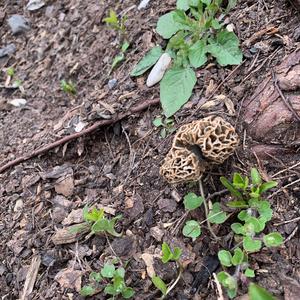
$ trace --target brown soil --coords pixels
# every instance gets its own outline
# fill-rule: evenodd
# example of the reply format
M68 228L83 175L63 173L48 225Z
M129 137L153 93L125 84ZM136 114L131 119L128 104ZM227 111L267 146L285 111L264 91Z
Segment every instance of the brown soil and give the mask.
M162 110L156 106L55 149L9 169L0 175L0 226L1 232L0 259L0 294L3 299L18 299L22 294L30 265L38 264L38 271L32 292L26 299L82 299L77 290L86 283L90 272L99 270L105 261L116 254L126 263L126 281L135 291L135 299L153 299L159 296L146 273L146 266L140 255L144 253L157 254L163 240L184 248L186 269L176 288L171 293L169 299L216 299L216 288L205 272L204 265L214 271L219 267L213 258L221 246L229 246L227 226L213 226L215 233L222 238L221 245L214 243L208 230L204 227L202 235L194 242L183 237L180 227L173 230L184 211L182 202L175 201L189 192L199 193L197 186L180 185L176 187L168 185L159 174L159 168L171 145L172 134L163 140L151 122ZM159 97L159 87L146 88L145 77L132 79L128 72L152 45L164 43L154 30L158 17L173 8L175 1L152 0L146 10L137 11L138 0L115 1L83 0L47 1L47 6L34 12L26 11L26 0L16 1L2 0L0 6L0 48L13 42L17 49L14 56L0 58L0 87L0 165L72 133L79 120L90 126L99 119L110 118L115 114L125 112L134 105ZM251 265L256 271L256 281L269 290L279 299L298 299L300 287L300 238L298 228L300 210L299 201L299 143L294 143L291 148L280 140L272 141L276 146L270 155L257 136L250 136L243 118L242 103L251 97L259 84L269 77L273 68L281 64L286 56L299 47L299 12L289 1L240 1L229 17L242 43L244 62L231 74L234 67L222 68L212 63L197 72L197 85L188 104L175 115L176 126L213 114L222 116L235 126L241 138L241 143L236 153L222 165L214 168L203 178L205 195L223 190L218 178L223 175L228 177L235 171L248 174L251 167L257 166L264 178L278 180L279 186L270 199L275 214L266 231L279 230L286 240L282 247L251 255ZM52 238L58 229L80 222L82 208L87 204L98 204L114 215L122 213L123 217L118 223L117 229L125 234L120 238L97 236L67 244L54 244ZM110 73L111 62L119 50L119 36L101 22L110 8L127 15L127 32L131 45L124 61L116 70ZM226 108L213 106L204 111L198 108L212 93L216 95L223 94L233 101L236 113L230 116ZM30 21L31 29L24 34L12 35L6 20L13 14L22 14ZM5 69L12 65L25 90L3 88L6 78ZM177 276L171 266L167 267L158 260L153 267L168 282ZM71 79L77 86L77 96L67 96L60 88L60 79ZM28 102L22 109L7 104L7 100L25 98ZM74 282L62 284L59 275L70 269ZM116 87L110 90L107 83L112 78L118 79ZM262 156L254 156L252 150L263 146ZM201 210L192 216L203 221L205 213ZM64 219L72 212L78 220L68 221ZM227 194L212 199L222 201L226 200ZM106 299L102 292L92 299ZM272 28L261 34L256 34L265 28ZM193 296L191 290L198 290ZM294 141L300 140L296 135Z

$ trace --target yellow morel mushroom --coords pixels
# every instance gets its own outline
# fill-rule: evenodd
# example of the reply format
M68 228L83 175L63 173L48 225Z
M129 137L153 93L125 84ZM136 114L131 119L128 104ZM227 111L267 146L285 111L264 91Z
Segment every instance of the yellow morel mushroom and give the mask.
M160 169L160 174L167 179L168 182L173 183L179 183L193 181L198 181L201 177L209 164L221 164L232 154L238 145L239 139L232 125L220 117L216 116L210 116L200 120L194 121L179 128L179 129L174 138L171 150L168 153L163 164Z

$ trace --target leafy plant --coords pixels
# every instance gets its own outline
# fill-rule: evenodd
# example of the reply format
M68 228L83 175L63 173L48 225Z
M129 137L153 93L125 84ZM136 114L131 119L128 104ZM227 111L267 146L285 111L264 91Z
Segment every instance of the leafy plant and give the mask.
M8 69L7 67L6 73L8 76L13 77L15 75L15 71L13 67L9 67Z
M161 128L160 132L160 136L163 138L164 138L169 134L170 134L176 130L174 127L174 122L173 118L167 118L157 117L157 118L153 120L153 125L158 128Z
M231 224L231 228L235 235L235 239L240 247L236 247L234 251L220 250L218 253L219 260L225 271L218 273L217 277L222 286L226 289L227 293L230 298L234 298L237 294L239 281L243 282L247 282L246 278L251 278L255 277L255 272L249 266L249 254L262 250L263 243L267 248L280 246L283 242L283 238L280 233L272 232L266 235L262 234L267 222L271 220L272 216L272 210L268 201L262 198L264 193L278 184L275 181L263 182L261 177L257 169L252 168L250 179L246 176L244 177L238 173L234 173L232 183L224 177L220 178L222 184L226 187L234 199L226 204L229 207L238 210L237 218L241 221ZM249 285L249 291L250 299L274 299L267 297L268 293L263 289L255 285ZM226 268L236 267L233 275L226 271ZM251 295L255 295L261 293L261 298L251 298Z
M108 299L115 299L115 297L121 296L126 299L133 297L135 291L131 288L126 286L124 279L125 277L125 268L121 267L116 268L113 263L106 263L100 271L101 272L91 272L89 278L89 284L82 287L80 292L82 296L92 296L98 293L104 289L104 293L113 297Z
M113 69L117 67L125 58L125 54L130 45L126 40L125 40L122 45L120 53L114 57L111 68Z
M151 279L156 288L160 290L162 294L162 299L175 287L181 276L182 270L183 269L179 261L180 257L181 257L182 251L179 247L174 247L173 252L170 247L165 241L162 245L162 255L161 259L163 263L167 263L171 261L175 261L178 269L179 271L178 275L175 281L168 287L168 285L158 276L153 276Z
M228 1L228 7L222 8L222 0L177 0L177 9L164 15L159 18L156 29L157 33L165 39L169 39L167 46L165 50L173 59L173 63L171 67L165 74L160 84L160 99L165 116L168 118L177 112L188 100L197 81L194 69L199 68L206 64L209 56L214 57L221 66L241 64L242 58L242 53L239 47L239 42L238 37L234 33L227 30L221 20L228 11L235 6L236 0ZM142 74L155 64L163 52L160 47L155 47L149 51L143 59L139 62L131 73L131 76L138 76Z
M61 80L60 85L61 85L61 89L66 93L71 95L75 95L76 93L76 89L75 85L71 80L67 81L65 80Z
M100 233L107 233L111 235L116 237L120 237L121 233L116 232L114 226L115 228L116 221L117 221L123 217L119 215L111 219L109 219L105 216L104 209L101 209L93 208L90 212L88 206L85 206L83 210L83 217L86 222L90 224L91 228L91 233L95 234Z

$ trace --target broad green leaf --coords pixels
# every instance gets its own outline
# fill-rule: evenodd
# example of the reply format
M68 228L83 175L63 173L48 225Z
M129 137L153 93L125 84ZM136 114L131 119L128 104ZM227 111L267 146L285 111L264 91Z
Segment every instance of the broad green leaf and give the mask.
M198 222L194 220L190 220L189 222L188 220L183 228L183 235L187 237L191 237L194 240L201 235L201 228Z
M261 185L259 191L260 189L260 193L262 193L277 186L279 184L275 181L268 181L270 182L266 182Z
M237 65L241 63L243 56L241 51L239 47L239 40L237 36L232 32L224 31L220 31L217 35L215 39L209 39L209 44L207 47L207 51L213 55L216 58L218 63L222 66L231 65Z
M176 11L172 11L160 17L157 23L156 32L160 35L165 39L169 39L170 38L181 29L188 29L188 27L174 20L177 14L177 12Z
M189 194L185 195L184 200L183 202L186 210L193 210L201 206L203 202L203 198L199 196L198 196L194 193L187 193Z
M132 71L130 75L133 76L139 76L146 72L149 69L156 63L161 56L162 54L162 50L160 46L159 46L152 48L139 62Z
M222 27L222 26L217 19L213 19L212 21L211 19L211 27L216 30L223 28Z
M172 252L168 244L164 242L162 245L162 252L163 256L162 257L162 261L163 263L167 263L168 261L172 259Z
M176 5L177 9L180 9L185 11L189 9L189 0L177 0Z
M173 256L173 260L175 261L179 260L180 257L182 253L182 249L181 249L177 247L174 248Z
M95 288L91 287L93 286L86 285L88 286L83 286L80 291L80 294L83 296L90 296L94 295L95 291Z
M243 248L248 252L256 252L260 250L262 246L262 242L259 240L255 240L248 236L247 236L243 238Z
M166 295L167 291L167 286L161 278L157 276L153 276L155 277L152 277L152 281L156 288L157 288L161 291L163 295Z
M160 83L160 97L163 110L166 117L169 117L173 115L187 102L191 95L197 79L195 73L191 68L187 67L188 68L172 68L167 71Z
M236 197L240 200L244 199L243 198L241 193L235 188L234 187L226 178L222 176L221 178L220 176L220 179L221 183L225 186L232 195Z
M101 270L101 275L106 278L113 278L115 273L115 266L113 265L114 264L106 263Z
M108 230L109 228L109 220L105 218L101 219L99 219L99 220L95 222L91 228L91 231L96 234L100 232L103 232Z
M105 287L104 292L106 294L115 296L119 294L119 293L112 284L109 284Z
M207 54L206 45L206 44L204 40L199 40L189 48L189 53L188 55L190 63L194 68L198 68L204 65L207 61L206 52Z
M242 210L238 215L238 219L242 221L247 221L251 216L248 212L247 210Z
M126 287L126 288L122 290L122 296L126 299L128 299L134 296L135 293L133 289L129 287Z
M116 271L116 273L119 277L124 278L125 276L125 269L123 267L119 267Z
M239 247L234 250L234 254L231 260L232 264L235 266L239 265L243 262L244 258L244 254L242 250Z
M256 168L252 168L251 171L251 176L252 184L256 185L260 185L262 182L261 176L260 175L257 169Z
M225 250L220 250L218 253L218 257L220 261L220 263L224 266L228 267L232 266L232 256L230 252Z
M226 213L221 210L220 203L216 202L215 202L207 217L209 221L210 222L216 224L221 224L225 222L227 218L227 217Z
M253 270L249 268L247 268L244 273L245 276L250 278L254 278L255 276L255 274L254 270Z
M261 287L253 283L250 283L248 292L249 298L249 300L276 300L276 298L271 295L268 291Z
M248 218L245 225L252 224L253 228L255 233L257 233L261 232L261 226L259 220L256 218L251 216L251 217Z
M283 238L281 234L277 232L274 232L264 236L263 238L264 244L268 247L277 247L283 244Z
M219 282L223 285L224 285L225 280L230 276L227 272L221 271L223 272L219 272L217 275L217 278Z
M244 235L245 233L243 225L239 223L234 223L232 224L231 225L231 229L235 232L233 233L240 234Z
M124 53L123 52L119 54L114 57L111 68L113 69L120 63L125 59Z

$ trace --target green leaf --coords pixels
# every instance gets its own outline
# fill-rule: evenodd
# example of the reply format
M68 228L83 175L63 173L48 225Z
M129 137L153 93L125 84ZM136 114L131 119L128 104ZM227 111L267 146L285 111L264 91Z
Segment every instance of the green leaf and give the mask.
M100 273L96 272L91 272L89 276L89 280L92 281L99 282L103 279Z
M222 26L217 19L212 19L211 22L211 27L216 30L218 30L222 28Z
M281 234L277 232L274 232L264 236L263 239L264 244L268 247L277 247L281 245L282 245L284 239L283 238Z
M126 288L122 290L122 296L126 299L128 299L134 296L135 293L133 289L129 287L126 287Z
M201 235L201 228L198 222L194 220L190 220L189 222L188 220L183 228L183 235L187 237L191 237L194 240Z
M179 260L180 257L182 253L182 249L181 249L177 247L174 248L173 256L173 260L175 261Z
M220 250L218 253L218 257L220 261L220 263L224 266L228 267L232 266L231 260L232 262L232 256L230 252L225 250Z
M85 285L87 286L83 286L80 291L80 294L83 296L90 296L94 295L95 291L96 291L95 288L91 287L93 286Z
M260 194L264 192L277 186L279 184L275 181L268 181L270 182L266 182L261 185L259 189L260 193Z
M247 236L243 238L243 248L248 252L256 252L260 250L262 246L262 242L259 240L255 240L248 236Z
M170 38L176 33L180 30L184 29L188 29L188 27L187 26L180 23L175 20L175 17L178 16L178 12L174 11L172 11L160 17L157 23L156 32L160 35L165 39L169 39Z
M250 283L248 292L249 296L249 300L276 300L268 291L261 287L253 283Z
M126 277L125 276L125 269L123 267L119 267L116 271L116 275L122 278Z
M160 46L159 46L152 48L139 62L132 71L130 75L133 76L139 76L146 72L149 69L156 63L161 56L162 54L162 50Z
M157 276L153 276L155 277L152 277L152 281L156 288L157 288L161 291L163 295L166 295L167 291L167 286L161 278Z
M168 244L164 242L162 245L162 252L163 256L162 257L162 261L163 263L167 263L168 261L172 259L172 252Z
M106 294L115 296L119 294L119 293L112 284L109 284L105 287L104 292Z
M221 224L225 222L227 218L227 217L226 213L221 210L220 203L216 202L215 202L207 217L209 221L210 222L216 224Z
M124 53L123 52L119 54L114 57L111 68L113 69L120 63L125 59Z
M6 71L6 74L11 77L13 77L15 73L15 71L13 67L9 67Z
M109 17L104 18L103 21L107 24L114 25L118 25L118 19L115 11L111 9L110 8Z
M234 173L233 178L233 186L238 189L244 189L245 183L245 182L242 176L240 176L242 175L238 173Z
M246 222L245 226L251 224L255 233L257 233L261 232L261 225L258 219L254 217L249 217Z
M234 208L247 208L248 206L248 204L243 200L239 200L235 201L231 201L225 204L229 207Z
M215 39L209 39L209 44L207 47L207 51L213 55L216 58L218 63L222 66L231 65L237 65L241 63L243 56L241 51L239 47L239 40L237 36L232 32L224 31L220 31L217 35Z
M251 216L248 212L247 210L242 210L238 215L238 219L242 221L247 221Z
M163 126L163 122L161 117L158 117L154 119L153 122L152 122L155 127L158 127Z
M223 272L219 272L217 275L217 278L219 282L223 285L224 285L225 280L230 276L227 272L221 271Z
M113 278L115 273L115 266L112 264L106 263L101 270L101 275L106 278Z
M183 202L186 210L193 210L201 206L203 202L203 198L199 196L198 196L194 193L187 193L189 194L185 195L184 200Z
M197 79L194 71L190 67L184 68L175 68L173 67L167 71L160 83L160 93L161 103L166 117L169 117L173 115L187 102L191 95L195 84Z
M244 254L242 250L238 247L239 248L234 249L234 254L231 260L231 261L234 266L238 266L239 265L243 262L244 258Z
M254 278L255 277L255 273L254 270L253 270L249 268L247 268L244 273L245 276L249 278Z
M185 11L189 9L189 0L177 0L176 6L178 10L179 9L180 9Z
M231 228L236 234L240 234L244 235L245 233L243 225L239 223L233 223L232 225L231 223Z
M231 194L241 200L243 199L242 194L235 188L234 187L226 178L222 176L221 178L220 176L220 180L222 184L226 187Z
M199 40L189 48L189 53L188 55L190 63L194 68L198 68L204 65L207 61L206 52L207 54L206 46L206 42L203 40Z
M237 0L228 0L228 4L226 9L226 13L230 10L236 6L237 2Z
M237 282L236 278L232 276L226 272L219 272L217 275L217 277L222 286L226 288L227 293L230 298L234 298L236 296L237 290Z
M252 168L251 171L251 176L252 184L256 185L260 185L262 182L261 176L260 175L257 169L256 168Z
M125 40L122 45L121 50L124 54L125 53L129 47L130 45L130 43L129 42Z

